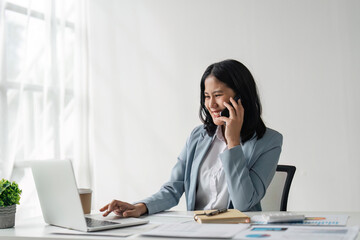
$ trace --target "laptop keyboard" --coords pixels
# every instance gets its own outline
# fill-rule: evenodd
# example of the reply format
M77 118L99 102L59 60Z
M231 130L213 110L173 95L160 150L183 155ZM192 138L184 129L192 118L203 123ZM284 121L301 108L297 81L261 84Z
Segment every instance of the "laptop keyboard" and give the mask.
M87 226L90 227L96 227L107 226L117 224L121 224L117 222L105 221L101 220L97 220L92 218L85 217Z

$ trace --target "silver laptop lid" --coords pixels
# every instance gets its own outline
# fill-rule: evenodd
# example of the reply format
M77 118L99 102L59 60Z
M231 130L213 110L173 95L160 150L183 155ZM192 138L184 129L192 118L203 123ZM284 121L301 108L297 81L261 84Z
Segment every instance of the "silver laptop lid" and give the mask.
M45 222L49 224L78 230L83 231L87 231L87 228L75 179L73 171L71 160L44 160L42 161L36 161L32 162L32 170L43 215Z

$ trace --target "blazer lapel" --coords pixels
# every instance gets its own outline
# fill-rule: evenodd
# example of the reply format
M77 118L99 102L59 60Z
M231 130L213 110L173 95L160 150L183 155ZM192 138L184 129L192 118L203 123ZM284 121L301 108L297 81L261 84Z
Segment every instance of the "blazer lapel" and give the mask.
M187 210L194 210L195 204L196 190L196 186L199 168L200 165L205 156L208 151L215 136L211 137L206 134L204 134L202 139L200 139L195 152L194 155L194 159L192 164L190 178L190 182L188 198L188 205L189 209Z

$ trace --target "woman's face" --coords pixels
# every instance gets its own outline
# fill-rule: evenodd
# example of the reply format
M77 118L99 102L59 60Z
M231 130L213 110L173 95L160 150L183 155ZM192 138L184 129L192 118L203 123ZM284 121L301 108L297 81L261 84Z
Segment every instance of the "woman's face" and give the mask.
M230 97L235 97L235 92L224 83L220 81L215 77L211 75L205 79L205 89L204 93L205 97L205 106L210 113L214 124L220 126L220 125L224 125L224 122L217 119L220 115L221 111L225 109L226 108L223 103L225 102L229 103L230 101Z

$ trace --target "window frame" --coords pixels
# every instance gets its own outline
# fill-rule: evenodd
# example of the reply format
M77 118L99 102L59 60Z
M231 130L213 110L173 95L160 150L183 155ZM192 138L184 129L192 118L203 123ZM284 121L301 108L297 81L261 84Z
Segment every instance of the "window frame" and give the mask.
M8 106L8 99L7 95L8 91L13 90L23 91L35 93L35 92L44 94L44 84L38 84L15 82L7 81L7 77L5 63L5 54L2 53L0 70L1 74L0 79L0 115L2 119L0 122L0 149L2 149L3 154L2 159L8 159L8 151L7 147L8 137L8 117L9 113ZM5 11L10 11L37 19L45 21L45 14L36 10L30 9L11 2L5 2L3 11L5 19ZM57 118L55 125L57 133L54 133L54 158L59 159L60 157L60 153L59 144L61 136L59 133L59 119ZM24 159L15 159L13 169L26 168L30 166L31 161L36 159L29 159L25 157ZM52 9L51 16L51 38L56 38L56 34L53 33L57 26L61 24L60 19L56 18L53 7ZM64 88L63 98L68 97L74 99L74 89ZM75 37L75 24L67 20L64 21L65 28L71 29ZM59 100L61 100L61 96L53 96L55 99L55 104L59 104ZM55 115L59 117L60 112L58 107L55 107ZM6 44L4 40L1 47L5 50ZM55 54L52 49L51 58L54 58ZM3 30L6 34L6 27L4 21L4 26ZM0 161L0 167L4 162L5 161ZM3 2L0 0L0 5ZM75 80L74 76L72 80Z

